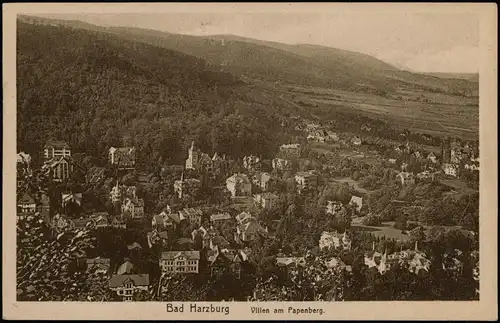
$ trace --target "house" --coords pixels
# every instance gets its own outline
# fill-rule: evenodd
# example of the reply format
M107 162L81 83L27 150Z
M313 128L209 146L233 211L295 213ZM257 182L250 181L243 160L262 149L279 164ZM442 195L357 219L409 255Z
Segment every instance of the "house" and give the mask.
M460 164L460 163L464 158L465 157L461 149L457 148L453 148L450 152L450 163L455 164Z
M427 160L428 160L433 163L437 163L437 159L436 155L432 152L430 152L427 156Z
M149 287L149 274L124 274L122 275L118 274L112 276L109 282L109 286L111 290L116 292L118 296L122 297L123 301L133 301L134 297L134 294L140 291L148 291Z
M167 207L167 211L163 211L159 214L153 216L152 221L152 225L153 229L160 231L162 231L170 227L174 227L180 224L181 220L181 219L178 213L173 213L171 212L169 207Z
M20 213L35 213L36 211L36 202L34 198L29 194L25 192L18 198L17 205L17 212Z
M279 198L278 195L268 192L260 194L258 194L254 195L254 200L255 204L263 208L272 208L277 202Z
M162 253L159 263L161 269L164 274L174 274L178 273L181 274L198 273L199 271L200 251L168 251Z
M278 256L276 259L276 265L280 267L285 266L283 267L287 267L291 265L297 265L304 266L306 263L306 261L304 257L288 257Z
M339 138L338 134L332 131L327 131L328 140L334 141L338 141L339 139Z
M255 218L252 218L247 221L242 223L237 226L235 235L234 239L238 242L247 242L255 240L258 236L262 236L267 237L268 233L267 228L263 228L257 221Z
M121 201L127 198L134 200L138 199L137 198L136 192L136 188L135 186L131 186L121 185L120 187L118 181L115 186L111 189L110 194L110 200L113 202L123 202Z
M431 263L430 261L423 252L418 251L417 244L415 242L415 250L402 250L389 255L385 252L382 254L374 250L366 253L364 261L366 266L370 268L375 268L382 275L386 273L396 264L406 264L410 273L419 274L421 270L428 271L430 267Z
M63 157L55 157L52 159L46 161L42 167L42 171L50 177L56 182L60 182L69 179L71 174L73 170L73 163L69 156Z
M203 214L203 213L200 208L186 208L184 209L179 211L179 218L181 219L183 218L188 220L191 224L195 224L200 225Z
M362 141L360 137L356 136L351 139L351 143L356 146L360 146L362 143Z
M415 183L415 175L414 177L413 173L405 172L401 172L396 175L396 178L400 181L402 186L410 185L414 185Z
M251 172L260 171L261 167L261 160L259 157L252 155L247 156L243 157L243 166L247 171Z
M57 141L51 140L46 143L43 149L43 153L44 161L55 160L59 160L62 158L71 156L71 149L69 145L65 142L63 141Z
M73 203L81 207L82 205L83 196L82 193L62 193L61 204L61 205L64 209L68 204Z
M350 201L349 203L350 205L354 205L355 207L356 212L358 212L358 214L361 210L363 205L363 198L361 197L356 196L352 196Z
M19 165L22 165L28 168L29 168L30 165L32 160L30 155L24 152L19 152L17 155L17 164L19 168Z
M58 233L67 229L71 227L73 223L69 221L64 215L57 214L55 215L54 215L50 221L50 226L53 231L54 232Z
M307 172L298 172L295 176L295 182L297 183L297 187L299 191L304 190L313 189L317 187L318 181L318 177L313 171L309 171Z
M86 271L89 272L102 274L106 274L106 275L110 273L110 259L108 258L103 258L97 257L95 258L89 258L85 260L86 264Z
M122 216L129 217L133 219L139 219L143 217L144 215L144 200L142 199L136 199L126 198L123 202L121 207L122 215Z
M211 277L219 278L223 275L227 273L232 273L237 279L241 278L242 265L249 257L241 250L220 249L216 244L215 246L206 252L207 262Z
M285 156L287 156L291 158L298 158L300 157L300 153L301 145L297 143L293 144L285 144L281 145L279 149L281 154Z
M212 214L210 217L210 221L215 224L227 221L232 219L232 218L229 213L225 212L227 213Z
M292 162L289 160L281 158L274 158L272 161L272 166L274 170L285 171L293 170L292 169Z
M263 191L268 191L271 180L271 176L269 173L265 172L256 172L252 178L252 180L253 184L260 188Z
M230 177L226 181L226 186L230 193L232 198L246 196L251 196L252 190L252 185L248 178L245 174L237 173Z
M479 163L473 162L469 162L464 165L464 169L471 171L479 171L480 167L479 169Z
M206 171L211 172L213 169L213 162L212 158L210 158L208 154L202 153L200 149L195 146L194 140L188 150L188 158L186 159L185 168L188 169Z
M193 241L196 241L196 238L199 237L201 238L202 246L203 249L209 248L210 249L216 246L223 248L229 248L230 244L220 233L217 229L211 226L206 230L202 225L200 228L195 230L191 233Z
M118 148L112 147L109 150L108 157L110 165L122 170L131 170L135 169L136 155L136 151L134 147L122 147Z
M253 219L252 215L247 212L242 212L236 216L236 220L238 224L241 224L246 223Z
M340 248L344 250L350 250L351 248L352 242L345 231L342 235L336 231L331 232L323 231L320 237L319 242L319 246L320 250L329 249L335 249Z
M94 223L97 229L98 228L104 228L109 226L109 219L108 221L109 214L106 212L98 212L91 215L90 218Z
M168 242L168 232L166 231L160 231L154 230L152 231L147 233L147 239L149 247L152 248L154 244L159 244L162 246L166 246Z
M18 178L19 177L26 176L31 174L31 167L30 169L31 163L31 156L28 154L23 152L19 152L17 155L16 170Z
M106 179L106 168L102 167L93 166L87 171L86 178L87 183L92 184L97 184Z
M445 174L450 176L457 177L459 172L458 165L450 163L444 163L442 167Z
M306 261L304 257L287 257L280 255L276 258L276 264L280 271L283 275L285 278L289 278L290 276L289 277L290 270L294 269L303 268L306 266Z
M220 154L214 153L214 155L212 158L213 169L213 173L217 175L224 175L227 173L229 166L229 162L224 154L221 158L221 156L218 155Z
M318 131L314 131L308 134L307 139L311 141L325 143L329 138L327 133L323 130L316 130Z
M422 158L422 153L419 151L414 151L412 155L416 158L418 159Z
M345 208L342 204L341 202L333 201L328 201L326 207L326 214L335 215L339 212L343 210L345 210Z
M174 183L174 190L177 194L180 200L181 199L183 198L184 194L188 193L186 194L193 196L197 194L202 185L200 180L192 178L184 180L184 176L183 172L180 180L176 180Z

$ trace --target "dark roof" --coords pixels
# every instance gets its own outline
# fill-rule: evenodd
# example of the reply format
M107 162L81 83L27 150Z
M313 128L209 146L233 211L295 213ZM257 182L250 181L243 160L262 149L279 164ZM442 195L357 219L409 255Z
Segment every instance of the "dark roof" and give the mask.
M117 275L119 275L130 274L134 268L134 266L131 262L127 261L126 261L119 267L117 271Z
M109 286L112 288L120 287L124 285L126 282L131 281L136 286L149 286L149 274L136 274L134 275L116 275L112 276L109 282Z
M45 148L51 147L56 148L70 148L70 146L64 141L48 140L44 147Z
M18 204L34 204L35 202L34 198L29 194L25 192L18 200Z

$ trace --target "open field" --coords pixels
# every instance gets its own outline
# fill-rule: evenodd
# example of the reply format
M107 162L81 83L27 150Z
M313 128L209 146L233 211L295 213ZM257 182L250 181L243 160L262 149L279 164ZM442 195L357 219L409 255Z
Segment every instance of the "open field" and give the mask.
M434 135L448 135L460 137L466 139L477 139L479 124L479 109L477 97L463 97L440 93L434 93L422 91L414 91L402 90L394 94L384 97L365 93L349 92L332 89L292 86L288 86L288 95L282 96L284 99L291 100L301 105L321 106L342 111L351 111L355 109L358 113L362 113L371 117L380 118L391 122L394 126Z

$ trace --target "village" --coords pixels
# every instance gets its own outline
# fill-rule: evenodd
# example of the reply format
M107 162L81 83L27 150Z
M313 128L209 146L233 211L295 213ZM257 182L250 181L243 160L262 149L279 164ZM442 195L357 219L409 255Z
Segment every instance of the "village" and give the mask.
M76 271L98 271L107 279L109 289L120 301L133 301L140 291L162 294L162 280L192 277L197 281L225 279L228 274L236 281L255 277L255 267L266 267L272 257L269 270L284 282L301 270L307 270L308 262L321 260L325 273L334 276L353 271L353 253L363 253L362 265L383 276L398 264L413 275L425 275L436 264L434 256L426 254L423 244L436 227L461 230L477 242L477 227L464 220L446 220L427 219L434 198L448 196L447 203L457 203L478 191L479 153L474 143L443 139L440 147L428 148L405 139L385 146L367 142L364 135L337 132L327 125L308 120L296 120L295 126L296 141L282 143L272 160L249 154L238 160L224 154L203 152L194 141L187 147L185 165L161 165L158 170L137 169L137 160L148 156L139 156L133 146L109 148L106 160L86 158L82 152L73 152L68 142L49 139L37 159L22 151L17 154L17 220L35 218L45 225L53 238L67 231L91 230L100 232L98 246L79 259L74 259ZM466 253L474 262L474 281L478 281L478 250L473 244L466 251L452 245L441 258L442 270L461 273L465 264L461 257ZM260 299L254 290L246 299ZM311 243L301 243L301 235L307 236ZM294 217L304 217L299 227ZM463 213L471 213L466 205Z

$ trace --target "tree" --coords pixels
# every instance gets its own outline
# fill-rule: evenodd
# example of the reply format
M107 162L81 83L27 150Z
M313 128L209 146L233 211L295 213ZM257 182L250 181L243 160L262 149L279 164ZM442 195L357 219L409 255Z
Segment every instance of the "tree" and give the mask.
M100 301L109 299L107 278L103 275L90 272L75 270L76 259L84 259L88 251L93 247L95 240L90 233L91 227L78 230L68 228L59 230L56 236L52 236L48 227L46 227L43 220L31 215L24 219L19 219L17 226L17 296L18 300L40 301L44 300L63 301L81 301L85 300Z

